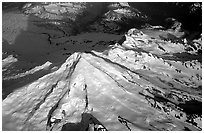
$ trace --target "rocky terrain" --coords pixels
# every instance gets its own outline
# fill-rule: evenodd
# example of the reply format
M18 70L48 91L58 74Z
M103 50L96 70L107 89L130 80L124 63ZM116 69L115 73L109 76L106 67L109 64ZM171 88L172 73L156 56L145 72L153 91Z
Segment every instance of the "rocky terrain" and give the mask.
M199 27L202 21L196 21L195 29L190 28L186 28L187 24L177 18L168 17L168 13L160 18L164 21L160 23L159 18L155 19L156 10L152 10L152 15L148 11L137 8L137 3L53 3L3 3L2 20L2 118L2 129L5 131L9 130L44 131L146 131L167 131L198 131L202 130L202 33ZM202 7L201 3L182 4L178 3L174 5L171 2L169 8L174 7L179 10L188 7L189 14L194 17L194 13L198 14ZM151 4L144 3L140 6L149 7Z

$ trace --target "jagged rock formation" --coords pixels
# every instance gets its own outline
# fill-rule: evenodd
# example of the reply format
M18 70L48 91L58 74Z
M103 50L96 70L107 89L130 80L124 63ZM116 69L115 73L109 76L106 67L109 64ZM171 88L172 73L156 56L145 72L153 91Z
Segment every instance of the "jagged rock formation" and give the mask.
M153 26L149 24L145 24L148 20L148 16L138 10L133 8L127 3L87 3L27 3L21 7L23 13L17 13L12 17L13 10L3 16L3 59L2 63L3 81L2 126L3 130L66 131L110 131L167 130L173 131L184 130L202 130L202 38L195 39L191 38L185 38L185 32L180 28L181 24L178 20L171 19L173 23L169 28L161 26ZM15 44L15 37L23 29L23 40L30 36L33 40L39 39L40 44L33 45L35 41L31 45L23 44ZM143 29L132 28L120 35L123 25L133 26L132 22L144 23ZM31 28L26 29L24 24L20 29L15 22L21 22L27 23ZM97 13L91 11L100 7ZM107 6L101 8L101 4ZM8 21L10 25L6 25Z

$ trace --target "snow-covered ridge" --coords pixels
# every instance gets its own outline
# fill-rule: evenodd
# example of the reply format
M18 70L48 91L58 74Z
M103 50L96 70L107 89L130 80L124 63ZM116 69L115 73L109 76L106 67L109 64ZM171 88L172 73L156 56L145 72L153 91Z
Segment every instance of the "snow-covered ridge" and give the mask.
M23 8L22 12L7 11L3 15L3 54L4 58L2 61L3 66L2 91L2 130L63 131L139 131L158 131L163 130L167 131L202 130L202 37L195 39L186 36L186 32L181 29L180 22L176 22L169 26L170 28L145 24L142 30L133 26L139 22L146 23L148 18L140 11L131 7L128 3L49 3L27 3ZM177 23L179 27L174 27Z
M33 74L38 71L45 69L49 69L49 67L52 63L48 61L49 62L47 62L44 64L40 66L37 66L30 70L23 73L20 73L14 76L6 77L2 79L4 80L10 80L20 78L28 75Z
M75 53L69 57L59 69L25 86L18 89L9 95L3 102L3 124L4 130L12 129L13 130L96 130L95 126L103 128L98 130L186 130L186 128L190 130L201 130L201 116L200 108L202 99L201 94L202 78L201 74L202 68L202 64L196 60L181 61L174 61L177 57L173 54L185 52L185 45L162 41L157 39L153 39L139 30L132 29L127 32L125 40L121 45L117 43L106 50L102 52L93 50L88 52ZM172 56L172 59L165 58L167 53ZM121 122L121 120L128 122L125 127ZM188 108L196 108L196 111L190 110ZM86 118L98 119L92 121ZM75 126L68 126L72 123L75 123ZM67 41L61 39L62 43ZM43 65L50 65L49 62Z

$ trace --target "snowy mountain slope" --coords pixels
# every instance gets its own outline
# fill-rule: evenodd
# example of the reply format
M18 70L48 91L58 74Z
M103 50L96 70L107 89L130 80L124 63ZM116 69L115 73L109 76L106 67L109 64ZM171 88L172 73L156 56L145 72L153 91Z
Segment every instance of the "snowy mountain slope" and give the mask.
M192 40L185 37L185 31L176 31L172 29L166 29L161 26L153 26L145 24L148 21L144 14L138 10L133 8L126 3L94 3L28 3L22 6L20 13L13 10L6 10L3 14L3 41L2 80L3 84L2 89L3 94L2 109L2 126L3 130L18 130L41 131L49 130L66 131L78 130L83 131L101 131L106 130L111 131L166 130L176 131L185 130L202 130L202 37ZM143 29L129 28L133 26L138 26L136 22L144 24ZM92 11L97 9L97 13ZM135 25L131 25L134 21Z

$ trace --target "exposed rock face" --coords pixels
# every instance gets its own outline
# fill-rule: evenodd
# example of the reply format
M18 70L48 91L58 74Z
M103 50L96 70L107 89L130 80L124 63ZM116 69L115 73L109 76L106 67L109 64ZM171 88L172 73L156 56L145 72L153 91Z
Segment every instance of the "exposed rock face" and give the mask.
M173 18L168 18L164 21L166 22L166 27L167 29L171 29L177 31L177 32L181 30L182 23L181 22L177 22L179 21Z
M177 131L184 130L202 130L202 38L195 39L185 38L185 32L180 28L181 23L175 19L171 19L170 27L165 30L165 27L146 24L143 29L133 28L129 29L128 26L133 27L132 22L138 22L134 24L136 25L141 22L146 23L149 18L143 13L138 10L133 8L127 3L26 3L21 8L24 13L9 12L3 15L3 59L2 64L3 80L2 125L3 130L52 131L123 131L154 130L158 131L163 130ZM21 40L25 44L20 43L16 43L16 35L20 33L23 29ZM125 34L120 34L120 30L125 30L124 25L127 25ZM193 5L192 11L197 10L198 5ZM22 22L26 25L19 26L15 22ZM98 9L96 13L92 11ZM34 41L38 39L40 43ZM43 41L44 37L48 40Z
M126 30L131 27L133 27L137 25L140 25L140 23L143 23L148 21L148 16L138 10L133 8L128 5L130 4L123 2L125 3L114 3L109 5L107 9L108 11L104 13L103 17L94 23L89 26L89 30L91 30L103 32L113 33L117 34L119 32Z

